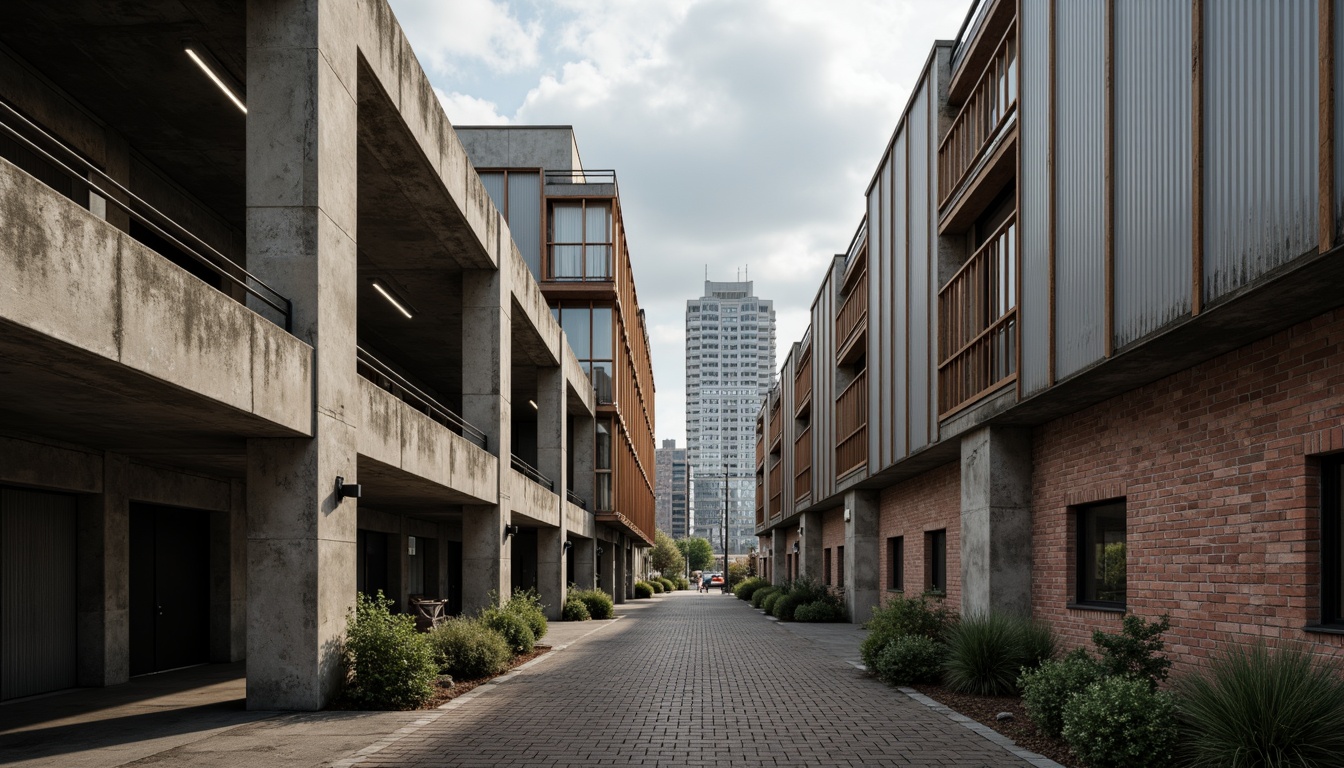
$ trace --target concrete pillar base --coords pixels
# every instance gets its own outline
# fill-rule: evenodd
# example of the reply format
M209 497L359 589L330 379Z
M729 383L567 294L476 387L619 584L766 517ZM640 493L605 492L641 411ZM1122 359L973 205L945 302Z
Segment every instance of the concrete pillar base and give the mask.
M1018 428L985 427L964 435L961 442L961 532L960 557L962 584L961 614L970 615L1004 612L1028 617L1031 612L1031 503L1032 447L1030 430Z
M851 490L845 493L845 601L851 622L862 623L868 620L879 600L879 560L878 541L879 503L877 493L870 491Z

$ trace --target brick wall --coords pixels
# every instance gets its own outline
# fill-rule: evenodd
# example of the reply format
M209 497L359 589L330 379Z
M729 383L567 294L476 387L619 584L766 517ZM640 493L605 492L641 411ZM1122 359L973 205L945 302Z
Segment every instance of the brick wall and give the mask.
M922 594L925 586L925 533L945 528L947 532L947 577L948 583L947 606L954 611L959 609L961 592L960 556L960 464L953 462L881 491L878 532L879 566L879 595L884 605L895 592L887 590L889 568L887 542L889 537L904 536L904 595L915 596Z
M1319 619L1318 454L1344 448L1344 310L1337 310L1195 367L1038 428L1034 432L1033 525L1033 603L1036 616L1049 620L1067 646L1089 645L1092 629L1118 627L1119 614L1067 608L1074 591L1074 540L1070 506L1123 496L1127 506L1127 610L1148 618L1170 614L1169 650L1181 666L1212 654L1230 639L1306 644L1323 655L1343 655L1344 638L1303 632L1302 627ZM883 495L883 520L887 517L887 495Z
M821 532L823 552L828 548L831 552L831 575L833 591L841 592L843 588L840 571L841 569L839 548L845 545L845 526L843 518L843 508L838 508L822 513L822 528Z

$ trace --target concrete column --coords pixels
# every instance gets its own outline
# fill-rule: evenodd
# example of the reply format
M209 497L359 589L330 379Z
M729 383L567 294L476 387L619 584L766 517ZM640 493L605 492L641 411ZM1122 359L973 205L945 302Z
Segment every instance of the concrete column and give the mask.
M852 490L845 493L845 601L852 623L864 623L871 617L872 609L878 604L880 575L878 533L879 506L877 493L870 491Z
M578 496L586 502L588 511L595 510L596 497L595 492L595 455L596 419L585 414L575 414L571 424L573 433L570 437L570 452L569 461L573 471L567 479L570 486Z
M809 512L800 516L799 526L802 532L800 539L800 575L809 576L819 584L824 583L823 556L822 512Z
M247 520L246 505L246 489L243 481L235 480L230 482L230 507L228 511L210 512L211 579L210 588L210 657L213 662L224 663L242 660L246 652Z
M961 444L961 530L960 553L963 615L999 612L1031 615L1031 502L1032 446L1030 430L1018 428L984 427L964 435Z
M577 539L570 537L573 542L575 557L575 572L569 576L571 582L575 584L581 589L593 589L596 585L596 554L597 542L592 539Z
M125 456L108 453L103 456L103 493L81 498L77 513L77 545L79 552L77 575L77 678L80 686L98 687L126 682L130 673L129 586L129 565L130 559L128 482L129 462Z
M778 586L791 577L786 568L788 550L787 543L787 531L782 528L776 528L771 530L772 538L771 544L772 574L772 582Z
M505 597L512 593L511 537L504 536L506 526L511 522L510 494L511 436L511 316L511 302L507 270L469 270L463 273L463 417L486 434L488 450L499 458L499 501L495 506L464 507L463 516L463 613L471 614L491 603L490 593Z
M614 569L615 581L614 601L618 604L623 603L632 595L632 586L633 582L630 578L627 565L627 547L625 534L617 534L613 547L616 556Z
M538 533L538 589L549 619L560 620L568 581L563 545L567 538L565 508L567 496L567 395L565 378L561 367L538 369L537 415L538 469L543 475L553 479L559 528L541 529Z
M600 540L597 547L602 550L598 556L601 561L601 571L599 587L613 597L616 602L624 602L624 595L619 595L616 586L618 582L617 577L617 546L615 542L606 540Z
M343 668L339 644L355 594L356 502L336 497L336 476L355 483L359 407L355 362L357 256L356 241L356 8L350 3L325 3L318 0L249 0L247 11L247 262L249 269L293 301L293 332L314 348L312 438L249 440L247 472L248 558L247 695L250 709L313 710L323 707L339 689Z
M548 619L559 621L561 616L566 588L566 559L564 555L563 544L565 540L565 530L563 526L558 528L538 528L537 533L537 574L538 590Z

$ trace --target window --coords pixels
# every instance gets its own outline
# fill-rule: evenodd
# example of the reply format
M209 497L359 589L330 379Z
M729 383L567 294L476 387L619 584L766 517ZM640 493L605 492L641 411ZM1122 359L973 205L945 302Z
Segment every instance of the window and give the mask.
M1109 607L1124 608L1126 596L1126 509L1124 500L1120 500L1076 508L1075 518L1077 533L1077 581L1075 594L1077 603Z
M887 589L897 591L903 591L904 555L904 543L903 536L887 538L887 556L888 568Z
M514 241L534 277L540 280L541 192L541 177L538 171L480 171L479 176L487 192L498 210L504 214Z
M947 593L947 583L946 568L947 564L946 537L946 528L925 533L925 550L926 590Z
M823 566L824 582L825 586L832 586L832 553L830 547L823 550Z
M1322 503L1321 533L1322 537L1322 624L1344 625L1344 456L1336 456L1322 461L1321 499Z
M843 545L836 548L837 568L838 575L837 583L842 591L845 587L845 570L844 549Z
M552 205L548 231L550 243L550 270L552 278L558 280L607 280L611 278L612 244L611 208L609 204L601 202L577 201L573 202L556 202Z
M606 511L613 509L612 492L612 449L611 422L603 419L596 422L595 476L597 498L596 509Z

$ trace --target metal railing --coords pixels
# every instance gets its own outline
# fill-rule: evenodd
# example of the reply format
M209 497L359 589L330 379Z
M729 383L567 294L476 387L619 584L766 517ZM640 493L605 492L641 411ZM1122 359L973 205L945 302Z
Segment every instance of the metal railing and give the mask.
M569 501L585 510L588 510L588 505L585 499L580 496L571 489L566 489L566 496Z
M1016 53L1016 23L1006 30L996 52L956 117L938 149L939 206L944 204L965 182L1003 126L1015 111L1017 100Z
M357 372L363 377L452 431L484 449L488 446L486 434L409 382L402 376L362 348L356 347Z
M812 464L812 452L811 429L809 425L798 437L795 441L794 449L795 483L794 496L795 502L811 494Z
M292 333L292 302L223 254L139 197L61 141L25 117L4 101L0 101L0 129L86 190L116 207L190 258L282 316L285 330ZM41 138L64 156L64 161L29 138L16 125ZM67 163L77 166L83 173ZM89 177L99 178L97 183Z
M769 495L771 508L772 512L782 511L782 461L775 461L769 472Z
M553 492L555 489L554 481L547 477L534 467L515 454L511 455L511 464L512 468L528 477L529 479Z
M794 389L794 411L796 415L803 405L810 399L812 392L813 353L809 346L795 374Z
M868 305L868 278L866 268L855 282L854 286L845 298L837 314L836 329L836 337L839 341L837 351L844 350L850 340L856 333L862 321L867 315Z
M954 73L962 61L967 50L966 46L975 39L984 21L987 10L996 0L976 0L965 18L954 40L951 66Z
M837 399L836 406L837 443L836 456L837 477L841 477L867 464L867 441L866 437L868 409L867 370L858 373Z
M939 291L939 413L945 416L1012 379L1016 373L1018 334L1016 295L1019 265L1016 244L1016 217L1011 215Z
M546 170L544 176L544 183L553 185L566 184L609 184L613 185L617 184L616 173L613 169L587 170L577 169L579 170Z

